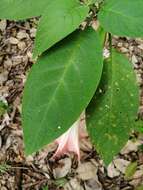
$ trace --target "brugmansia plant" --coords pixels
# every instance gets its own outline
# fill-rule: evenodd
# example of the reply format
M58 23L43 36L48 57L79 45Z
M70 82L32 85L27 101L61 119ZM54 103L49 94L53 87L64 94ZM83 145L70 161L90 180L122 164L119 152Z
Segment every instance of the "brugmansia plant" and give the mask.
M34 17L39 17L39 21L38 26L33 53L33 58L37 59L37 63L33 65L28 77L25 87L23 101L22 118L24 133L25 149L27 154L31 154L50 142L54 140L67 131L69 127L75 124L81 114L85 109L87 129L91 140L96 149L101 155L107 165L121 149L128 139L130 131L139 126L136 120L139 103L139 90L136 81L136 77L130 62L126 57L111 47L112 39L112 35L135 37L143 37L143 0L83 0L85 1L74 0L0 0L0 19L21 20ZM78 29L80 24L85 20L90 24L93 18L99 20L100 26L97 31L87 25L84 30ZM103 50L105 39L108 35L110 56L108 59L103 59Z

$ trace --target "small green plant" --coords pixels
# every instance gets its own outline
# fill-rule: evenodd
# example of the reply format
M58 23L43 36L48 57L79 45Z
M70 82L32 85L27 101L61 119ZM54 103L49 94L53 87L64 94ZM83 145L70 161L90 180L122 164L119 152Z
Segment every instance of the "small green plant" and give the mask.
M99 0L86 0L81 2L77 0L19 0L0 0L0 19L22 20L33 17L40 16L33 53L33 57L37 58L37 62L30 71L24 92L22 116L26 149L26 153L30 154L36 151L43 146L55 139L67 130L78 118L84 109L86 109L87 123L87 129L91 139L96 148L104 160L107 165L119 151L128 139L130 131L138 126L136 119L139 102L139 95L134 72L130 63L126 57L115 50L111 48L112 35L135 37L143 37L143 0L107 0L103 1ZM96 31L89 26L82 30L77 29L86 18L90 19L95 18L100 22L100 28ZM104 60L102 55L105 39L109 35L110 51L110 57ZM92 12L92 6L96 10Z
M143 190L143 185L139 185L141 186L139 186L134 190Z
M6 111L8 107L4 102L0 100L0 117L4 114L5 114Z
M61 187L65 187L63 186L67 183L67 179L63 178L60 178L55 180L55 184L60 188Z
M132 178L135 173L137 169L138 164L137 164L136 160L135 162L131 162L127 167L125 173L125 179L128 180Z
M0 173L6 173L9 168L10 170L11 166L10 166L5 163L4 163L0 165Z
M43 190L48 190L48 187L47 186L42 189Z

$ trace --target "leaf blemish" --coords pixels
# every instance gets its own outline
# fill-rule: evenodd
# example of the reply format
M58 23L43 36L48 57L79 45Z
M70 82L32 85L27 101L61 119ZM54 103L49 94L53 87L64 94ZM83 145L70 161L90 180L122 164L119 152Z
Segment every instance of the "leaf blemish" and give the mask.
M109 109L110 108L109 105L105 105L105 107Z
M99 89L99 93L102 93L104 91L101 89Z
M58 129L61 129L61 126L58 126Z
M118 82L115 82L115 86L119 86Z
M114 138L108 133L105 133L105 136L110 140Z
M126 75L127 78L129 78L129 75Z
M101 107L98 109L101 111L104 109Z

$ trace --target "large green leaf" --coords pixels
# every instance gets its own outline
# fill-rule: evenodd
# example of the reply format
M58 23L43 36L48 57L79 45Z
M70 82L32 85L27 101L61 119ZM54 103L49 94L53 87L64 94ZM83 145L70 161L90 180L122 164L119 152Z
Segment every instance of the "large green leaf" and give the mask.
M35 0L0 0L0 19L18 20L21 20L33 17L42 15L45 8L50 2L50 0L41 0L43 1Z
M98 17L101 24L104 28L107 31L113 34L121 36L125 36L138 37L143 36L143 0L105 0L105 3L99 13L99 17Z
M40 21L38 29L36 38L35 43L34 56L38 55L44 51L48 48L49 48L54 44L75 30L85 18L87 15L89 10L87 6L84 6L79 3L79 1L75 0L55 0L50 3L47 6Z
M105 61L103 69L103 73L102 77L101 82L98 89L87 110L87 127L92 141L96 148L102 156L102 157L107 165L113 158L121 149L128 139L129 133L134 126L135 128L135 121L137 113L138 107L139 102L138 87L136 83L136 77L131 65L126 57L118 53L113 51L112 60Z
M24 92L23 105L23 118L24 136L26 147L26 152L29 154L37 150L42 146L52 141L59 136L69 128L75 121L83 110L88 104L93 96L98 84L99 80L101 76L102 68L102 50L99 35L92 29L90 28L84 31L77 31L40 57L37 63L33 66L28 78Z
M35 41L34 52L34 57L36 57L56 43L78 28L78 27L88 14L89 9L87 5L81 5L79 1L79 0L41 0L43 1L35 0L0 0L0 18L3 19L19 20L29 18L36 16L41 16Z

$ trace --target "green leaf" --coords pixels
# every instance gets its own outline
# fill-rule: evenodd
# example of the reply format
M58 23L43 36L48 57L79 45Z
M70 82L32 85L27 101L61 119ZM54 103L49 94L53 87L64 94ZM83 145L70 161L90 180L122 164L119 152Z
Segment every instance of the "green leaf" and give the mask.
M139 186L134 190L143 190L143 185L139 185L141 186Z
M48 190L48 189L47 185L46 187L43 187L42 190Z
M42 15L45 8L50 2L50 0L41 0L43 1L35 0L0 0L0 18L2 19L17 20L21 20L33 17Z
M104 64L102 77L101 82L98 89L87 110L87 125L88 131L92 141L99 153L101 153L102 157L105 161L106 165L110 163L115 155L119 152L128 139L129 133L134 126L138 108L139 91L136 82L136 77L131 65L126 57L114 51L113 50L112 59L106 60Z
M76 29L85 18L87 15L89 10L87 6L80 5L78 1L76 0L54 0L48 5L47 6L45 11L44 12L39 24L36 38L35 42L34 57L40 54L65 37Z
M87 5L91 5L99 1L97 0L86 0L84 1Z
M142 119L138 119L134 128L134 130L140 133L143 133L143 120Z
M90 28L84 31L77 31L40 57L37 63L33 66L28 78L24 92L23 105L23 118L24 136L26 147L26 152L29 154L34 152L43 146L52 141L66 131L75 121L83 110L87 106L91 99L97 87L101 75L102 69L102 50L99 35L92 29Z
M10 166L5 163L1 164L0 165L0 173L5 173L9 170L8 169L12 168Z
M105 2L102 8L99 13L99 15L98 17L101 24L104 28L107 31L115 35L123 36L138 37L142 37L143 35L143 0L118 0L120 1L114 0L105 0Z
M106 38L106 34L107 34L102 27L99 27L97 31L99 33L101 41L102 47L103 49L104 47L105 40Z
M137 169L137 162L133 162L129 164L126 169L125 174L125 179L128 180L132 178L135 173Z
M143 153L143 144L142 144L138 146L138 150Z
M61 40L68 35L78 28L81 23L85 19L88 14L89 9L88 6L80 4L79 0L53 0L55 1L44 0L42 1L36 0L36 2L33 0L1 0L0 3L0 18L3 19L19 20L33 17L37 16L41 16L39 23L38 30L36 36L34 49L33 53L35 57L39 55L59 41Z
M7 105L2 101L0 99L0 117L5 114L6 110L8 109L8 105Z
M55 183L58 187L62 187L67 183L67 179L63 177L63 178L56 179L55 182Z

